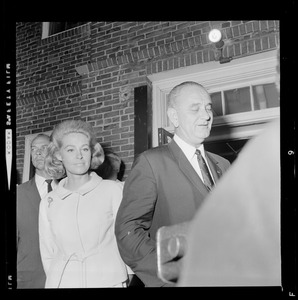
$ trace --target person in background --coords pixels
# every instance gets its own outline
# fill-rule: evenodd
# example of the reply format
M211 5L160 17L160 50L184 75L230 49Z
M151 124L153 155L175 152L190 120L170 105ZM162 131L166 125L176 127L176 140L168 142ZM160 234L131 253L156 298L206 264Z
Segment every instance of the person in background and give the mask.
M106 151L105 154L105 161L100 165L96 171L96 173L104 179L108 179L113 180L122 185L123 187L124 183L121 179L122 179L122 169L121 171L122 162L120 158L116 153L108 151Z
M17 289L34 288L44 288L45 284L45 275L42 264L39 246L38 221L40 200L49 192L48 188L53 189L58 185L45 170L45 166L44 161L47 149L50 142L50 136L43 134L39 134L31 141L31 161L35 171L35 175L28 181L17 186Z
M107 156L111 164L113 170L111 175L109 179L114 180L120 184L124 185L124 182L118 178L122 177L121 176L120 171L121 173L121 162L122 164L120 157L115 153L108 153Z
M119 253L114 232L115 217L122 198L122 188L114 181L101 179L94 171L104 160L104 154L101 145L97 142L93 128L89 123L79 120L66 120L55 127L51 136L51 141L48 154L45 159L46 169L53 177L58 179L67 176L59 181L57 189L48 194L40 203L39 226L41 256L46 276L46 288L88 288L111 287L126 287L129 269L122 260Z
M280 228L280 135L280 122L279 118L268 123L258 135L250 140L241 151L238 157L229 170L223 177L218 185L206 200L191 222L187 238L187 248L177 286L259 286L281 286L281 251ZM279 92L280 69L278 49L278 57L276 87Z
M158 228L191 220L209 192L217 183L221 176L228 168L230 164L227 160L217 155L204 150L204 141L209 136L213 120L211 97L203 86L195 82L184 82L173 88L169 95L169 106L167 112L169 118L175 128L175 133L172 141L166 145L147 150L141 154L135 159L132 169L125 182L123 196L116 218L115 232L120 253L123 259L141 280L146 287L168 286L157 275L156 233Z

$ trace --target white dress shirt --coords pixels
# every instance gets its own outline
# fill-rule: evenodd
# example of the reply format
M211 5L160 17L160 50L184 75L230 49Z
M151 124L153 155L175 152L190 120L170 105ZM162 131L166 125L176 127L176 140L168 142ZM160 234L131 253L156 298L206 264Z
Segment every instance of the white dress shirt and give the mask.
M208 162L205 155L204 145L202 143L199 148L196 148L193 146L187 143L183 140L177 135L175 134L173 138L175 142L176 142L183 152L197 173L203 182L204 182L201 170L197 159L197 155L195 154L196 150L197 149L199 149L205 161L210 173L213 180L214 182L214 179L209 167Z
M47 179L37 174L35 174L35 181L38 191L40 195L41 199L45 197L45 196L48 192L48 186L47 182L44 181ZM57 181L55 180L54 179L51 183L52 189L54 190L57 186Z

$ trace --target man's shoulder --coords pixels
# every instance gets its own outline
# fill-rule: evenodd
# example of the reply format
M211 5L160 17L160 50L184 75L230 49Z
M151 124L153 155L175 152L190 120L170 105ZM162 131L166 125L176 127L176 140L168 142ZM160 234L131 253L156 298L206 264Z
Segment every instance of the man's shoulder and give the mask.
M25 203L30 199L36 195L38 196L38 192L36 187L34 187L35 181L34 183L34 178L31 179L17 186L17 199L18 203L23 202L21 203Z
M17 193L20 194L24 195L25 193L29 193L29 194L37 190L36 189L35 186L34 188L35 182L34 177L29 180L17 186Z
M228 160L222 156L219 155L208 151L206 151L208 154L210 156L215 160L218 162L219 162L225 165L229 166L230 164L229 160Z
M212 157L217 159L220 160L228 160L224 158L224 157L212 152L206 151L208 154L208 155L212 156Z
M19 190L23 189L27 189L31 187L34 183L34 177L33 177L27 181L23 183L18 185L17 188L18 190L21 189Z
M163 157L164 155L168 155L169 151L169 144L165 144L163 145L157 146L149 149L141 153L139 156L140 157L142 156L148 158L148 159L153 158Z

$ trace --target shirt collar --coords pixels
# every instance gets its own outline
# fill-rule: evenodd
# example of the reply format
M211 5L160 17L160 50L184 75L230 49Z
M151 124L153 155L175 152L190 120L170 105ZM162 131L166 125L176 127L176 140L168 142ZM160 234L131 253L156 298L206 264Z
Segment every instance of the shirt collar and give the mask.
M35 181L37 186L42 186L44 183L46 179L50 179L51 178L46 178L35 173ZM52 184L53 182L55 186L57 183L57 181L53 179Z
M193 146L189 144L182 139L181 139L176 133L173 138L178 145L181 149L189 161L194 157L196 150L197 149L199 149L200 150L203 157L205 158L205 155L204 146L202 143L199 148L196 148Z
M37 174L35 174L35 179L36 185L37 187L41 187L44 183L44 182L46 179L46 178L41 176Z

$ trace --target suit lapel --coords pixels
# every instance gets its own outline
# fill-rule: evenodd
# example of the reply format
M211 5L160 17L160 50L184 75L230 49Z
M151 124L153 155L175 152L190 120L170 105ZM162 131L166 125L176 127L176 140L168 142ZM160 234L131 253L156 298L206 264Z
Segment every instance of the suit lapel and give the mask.
M183 152L174 140L172 140L168 145L169 148L172 154L177 162L179 167L183 173L195 187L199 190L201 194L205 196L208 194L208 190L205 185L200 178L186 157Z
M37 210L39 210L39 206L41 198L36 185L35 181L35 177L34 177L28 182L28 186L27 193L28 197L30 200L32 204L36 209Z
M205 153L207 160L209 166L213 176L215 182L216 184L222 175L222 171L220 167L219 166L219 162L214 158L210 152L205 151Z

